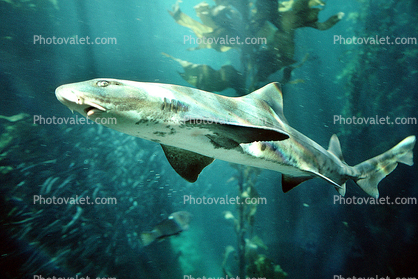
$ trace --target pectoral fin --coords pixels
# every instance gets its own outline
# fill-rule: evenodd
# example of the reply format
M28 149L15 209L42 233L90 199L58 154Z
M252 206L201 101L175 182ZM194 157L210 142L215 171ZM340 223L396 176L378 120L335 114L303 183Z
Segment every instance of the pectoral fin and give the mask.
M289 137L288 133L280 129L261 126L254 126L237 123L231 123L227 122L221 123L207 123L207 120L192 119L185 122L186 125L203 129L211 130L212 134L206 136L215 144L215 148L222 148L231 149L236 147L242 143L250 143L258 141L279 141L288 139Z
M203 169L214 161L214 159L197 153L174 147L165 145L161 145L166 156L170 164L173 168L179 175L185 179L190 182L195 182Z

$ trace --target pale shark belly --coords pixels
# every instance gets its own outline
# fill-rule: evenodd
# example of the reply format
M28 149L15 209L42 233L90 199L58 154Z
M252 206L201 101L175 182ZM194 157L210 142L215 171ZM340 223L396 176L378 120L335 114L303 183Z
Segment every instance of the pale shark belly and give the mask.
M241 164L245 161L245 165L271 170L294 176L303 176L314 177L311 173L301 170L297 163L301 163L294 158L295 154L285 154L276 146L281 143L269 142L257 142L246 144L241 144L237 147L229 149L216 146L210 138L213 133L211 130L199 128L181 128L175 125L166 123L157 123L148 127L147 129L141 128L141 134L131 133L135 136L158 143L179 148L200 154L212 158L232 163ZM125 133L130 129L123 129Z

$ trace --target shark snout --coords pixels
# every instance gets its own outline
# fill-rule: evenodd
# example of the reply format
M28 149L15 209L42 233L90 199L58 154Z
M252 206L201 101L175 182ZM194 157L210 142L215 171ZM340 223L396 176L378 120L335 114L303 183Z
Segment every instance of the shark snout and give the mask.
M55 90L55 94L58 100L72 111L77 111L85 115L90 116L97 112L106 112L107 110L106 108L87 99L78 91L73 89L71 86L66 85L62 85Z
M72 102L73 98L72 96L75 96L74 92L68 92L68 90L65 85L63 85L56 88L55 93L55 94L57 98L61 103L65 104L65 102ZM70 93L72 94L69 94Z

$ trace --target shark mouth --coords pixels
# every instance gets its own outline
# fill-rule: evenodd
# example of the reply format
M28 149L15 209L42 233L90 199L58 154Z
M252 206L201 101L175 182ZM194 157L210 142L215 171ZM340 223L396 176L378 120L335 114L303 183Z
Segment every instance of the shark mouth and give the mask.
M103 107L97 104L89 102L85 102L82 104L88 105L88 107L84 109L84 113L85 112L87 116L90 116L94 114L94 113L101 112L105 112L107 111L106 108Z

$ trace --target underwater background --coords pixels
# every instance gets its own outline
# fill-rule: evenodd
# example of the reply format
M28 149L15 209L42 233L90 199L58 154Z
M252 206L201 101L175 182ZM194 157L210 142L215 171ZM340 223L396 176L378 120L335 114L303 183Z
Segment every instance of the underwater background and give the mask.
M118 1L2 0L0 4L0 153L0 278L79 277L104 278L180 278L219 277L245 275L251 278L285 278L410 277L418 276L418 167L401 164L379 184L380 197L411 198L412 204L360 205L334 203L335 189L320 179L309 180L284 195L281 189L281 174L217 161L204 170L196 183L187 183L171 168L158 144L129 136L98 125L54 125L34 124L34 117L77 117L56 99L54 91L60 85L99 77L174 84L212 90L228 96L244 95L272 81L282 81L284 100L284 113L291 126L326 148L332 134L338 134L346 163L354 165L386 151L409 135L417 135L418 124L412 122L401 125L345 125L334 121L334 115L365 117L418 118L418 46L418 1L316 1L208 0L198 17L194 8L202 0ZM226 49L185 43L185 37L195 37L199 30L217 30L222 35L251 34L271 41L264 45ZM144 247L140 239L141 232L147 231L176 211L188 211L193 215L189 230ZM244 207L228 204L197 205L184 202L184 197L230 197L245 193L253 197L265 197L268 203ZM34 204L34 196L48 197L115 197L117 204ZM342 44L334 42L335 36L351 37L416 38L408 44ZM41 44L33 41L38 36L45 38L116 38L117 44ZM347 185L346 197L368 197L351 180ZM292 35L276 27L289 25ZM189 26L178 24L190 15ZM332 22L326 28L316 22ZM415 163L418 155L414 148Z

